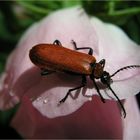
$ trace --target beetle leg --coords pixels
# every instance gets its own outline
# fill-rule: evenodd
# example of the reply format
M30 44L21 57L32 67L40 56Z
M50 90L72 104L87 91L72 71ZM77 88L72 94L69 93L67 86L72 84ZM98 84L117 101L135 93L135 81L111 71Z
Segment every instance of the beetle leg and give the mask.
M76 43L73 39L72 41L72 45L73 44L76 50L88 49L89 50L88 54L91 55L93 54L93 49L89 47L86 47L78 48Z
M94 78L92 78L93 82L98 93L103 103L105 103L105 100L101 94L99 89Z
M56 40L52 43L55 45L57 45L62 46L61 42L58 40Z
M100 61L99 62L102 66L104 69L105 63L105 59L103 59Z
M43 69L41 72L41 74L42 76L50 74L56 71L46 70L48 69Z
M116 94L108 83L106 83L106 84L111 91L118 101L119 105L120 103L120 107L121 107L124 114L124 119L126 116L126 112L124 107L121 101L117 95Z
M86 76L84 74L82 77L82 82L80 86L70 89L68 91L64 98L59 101L59 104L64 103L66 99L67 99L71 92L72 91L79 89L85 86L87 81L86 80Z

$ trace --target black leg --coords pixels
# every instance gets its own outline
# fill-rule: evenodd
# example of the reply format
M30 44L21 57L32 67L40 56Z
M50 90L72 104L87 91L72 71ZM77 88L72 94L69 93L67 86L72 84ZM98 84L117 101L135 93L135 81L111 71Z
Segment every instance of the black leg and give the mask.
M111 87L107 82L106 84L111 91L118 101L119 104L122 109L124 114L124 119L126 116L126 112L124 107L120 100Z
M105 63L105 59L103 59L100 61L99 62L102 66L104 69Z
M55 45L57 45L62 46L61 42L58 40L56 40L52 43Z
M41 72L41 75L44 76L55 72L56 71L52 71L45 69L44 68Z
M68 91L64 98L59 101L59 104L64 103L72 91L79 89L85 86L86 84L86 76L84 74L82 77L82 82L80 86L70 89Z
M73 40L72 39L72 44L73 44L76 50L88 49L89 50L88 54L91 55L93 54L93 49L89 47L86 47L78 48L75 41Z
M99 89L94 78L90 78L92 79L96 89L103 103L105 103L105 100L101 94Z

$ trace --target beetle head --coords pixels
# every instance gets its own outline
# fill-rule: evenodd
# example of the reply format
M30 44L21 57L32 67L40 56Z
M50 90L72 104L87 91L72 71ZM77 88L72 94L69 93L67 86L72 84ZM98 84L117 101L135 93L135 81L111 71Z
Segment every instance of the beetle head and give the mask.
M91 75L91 79L95 78L96 79L100 79L103 84L109 84L110 85L111 84L113 80L111 78L110 74L108 72L104 71L105 60L102 60L98 63L94 63L92 66L93 70Z
M100 78L102 83L105 84L109 84L110 85L113 81L111 78L109 73L105 71L103 71L101 78Z

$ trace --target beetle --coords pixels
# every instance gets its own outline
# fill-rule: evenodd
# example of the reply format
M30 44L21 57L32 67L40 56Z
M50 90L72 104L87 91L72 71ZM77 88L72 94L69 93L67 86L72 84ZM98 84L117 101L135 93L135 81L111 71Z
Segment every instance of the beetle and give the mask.
M124 119L126 116L126 112L124 107L119 98L111 87L111 83L114 81L111 78L119 72L126 69L133 68L139 68L140 66L140 65L132 65L121 68L114 73L115 74L110 75L109 72L105 71L104 70L105 63L105 59L100 60L102 61L96 62L96 58L93 55L93 49L89 47L86 47L78 48L75 41L73 39L72 41L73 47L74 45L75 50L73 50L63 47L60 41L59 40L55 40L52 44L39 44L35 46L30 50L29 55L31 61L37 66L41 69L41 75L47 75L56 72L64 72L70 74L80 75L82 78L81 84L77 87L68 90L68 91L64 97L64 98L60 100L60 104L65 102L71 92L80 88L85 87L87 82L86 77L89 76L91 80L92 80L96 90L99 95L101 99L101 101L105 103L105 100L100 92L100 90L96 82L96 79L99 79L101 82L103 84L109 89L118 101L119 104L122 109L124 114ZM76 51L78 50L82 50L84 49L88 50L88 54Z

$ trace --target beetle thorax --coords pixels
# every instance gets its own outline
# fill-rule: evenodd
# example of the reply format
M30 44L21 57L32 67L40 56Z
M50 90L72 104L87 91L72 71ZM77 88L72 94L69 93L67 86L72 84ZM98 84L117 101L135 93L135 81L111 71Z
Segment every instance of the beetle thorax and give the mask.
M93 73L92 73L94 77L94 78L98 79L102 77L103 71L103 67L100 63L96 63L93 69Z

